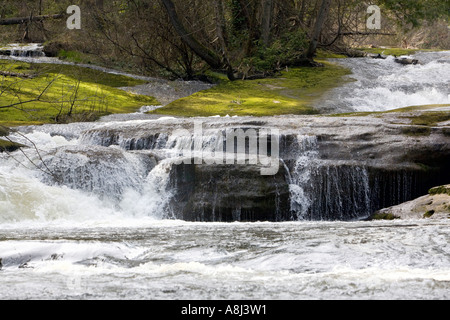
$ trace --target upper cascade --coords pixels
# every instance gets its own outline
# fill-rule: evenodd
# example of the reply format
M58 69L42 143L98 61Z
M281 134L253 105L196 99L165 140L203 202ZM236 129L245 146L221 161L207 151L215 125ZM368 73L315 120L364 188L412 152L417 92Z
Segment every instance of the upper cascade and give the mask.
M16 43L14 44L10 44L6 46L0 48L0 55L11 56L9 57L30 58L35 58L46 57L43 45L38 43L20 44Z

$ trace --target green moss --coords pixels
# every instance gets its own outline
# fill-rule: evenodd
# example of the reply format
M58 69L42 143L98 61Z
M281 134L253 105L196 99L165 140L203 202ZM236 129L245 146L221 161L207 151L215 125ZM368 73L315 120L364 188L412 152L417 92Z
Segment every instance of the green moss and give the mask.
M347 58L347 56L329 51L321 49L317 50L317 59L334 59Z
M37 76L32 79L25 79L14 77L3 77L1 85L9 88L0 97L0 106L5 106L17 103L36 99L51 82L51 85L42 96L40 100L20 105L19 109L15 108L0 109L0 123L6 126L34 124L54 122L58 117L58 121L87 121L92 120L99 116L111 113L125 113L134 112L144 105L160 104L152 97L136 95L126 92L118 88L124 86L134 86L145 82L118 75L104 73L100 71L68 65L10 63L0 62L0 69L16 70L20 67L24 73L33 73ZM76 101L71 112L72 103L76 93ZM72 115L72 119L63 116L68 114Z
M408 126L410 127L406 127L402 128L402 133L409 136L429 136L431 133L431 128L427 127L413 126Z
M450 195L450 187L448 186L438 186L440 187L436 187L429 190L429 194L431 195L435 195L444 194Z
M311 107L315 101L323 95L326 91L335 87L343 82L343 76L350 74L350 70L325 62L325 68L296 68L282 72L280 77L257 80L235 81L231 82L221 77L219 84L208 90L202 91L190 96L176 101L163 108L157 109L151 113L185 116L213 116L217 115L224 116L228 115L249 116L264 116L294 114L315 114L319 113Z
M76 51L72 51L60 50L57 55L59 59L64 60L71 62L80 63L88 63L90 62L85 60L87 59L82 55L82 53Z
M0 139L0 152L2 152L6 151L11 152L16 150L20 148L20 147L24 147L23 145L19 144L9 141Z
M118 88L121 87L128 87L147 83L145 81L131 78L126 76L102 72L103 71L72 65L44 64L33 64L29 67L35 72L39 74L57 74L80 80L83 82L87 82L102 85Z
M429 210L431 211L427 211L424 215L423 218L431 218L435 213L435 211L433 210Z
M9 134L9 129L5 126L0 126L0 136L8 136Z
M373 220L393 220L400 219L400 217L396 216L391 213L376 213L370 218Z
M425 112L420 115L411 117L410 117L412 124L416 125L425 126L434 126L441 122L449 121L450 119L450 112Z

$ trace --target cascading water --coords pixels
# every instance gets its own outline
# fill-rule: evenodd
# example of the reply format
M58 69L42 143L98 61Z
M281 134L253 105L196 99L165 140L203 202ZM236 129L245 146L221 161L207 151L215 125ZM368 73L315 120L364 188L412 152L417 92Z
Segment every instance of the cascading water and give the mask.
M317 163L316 161L318 157L317 144L317 136L297 136L298 146L298 150L292 151L298 155L292 169L285 166L288 177L290 196L290 208L292 212L293 219L306 220L310 212L310 208L313 200L312 197L314 196L310 191L313 183L312 178L312 170Z
M155 120L54 125L21 128L9 138L30 147L10 154L0 154L0 299L236 299L331 299L354 298L385 299L447 299L450 269L448 244L450 240L449 220L381 221L355 221L365 217L374 210L405 201L426 193L427 188L448 180L448 139L443 126L434 126L429 136L410 136L402 134L404 125L378 117L307 117L287 116L264 118L213 118L185 119L163 118ZM238 129L277 128L280 133L280 171L274 176L261 176L258 165L178 164L204 150L211 158L213 150L220 149L224 131ZM206 128L200 138L192 131L195 121L203 121ZM356 106L351 95L343 95L344 109ZM291 222L218 223L237 220ZM187 129L191 134L174 135L174 129ZM443 84L436 83L436 92L442 92ZM186 222L191 221L215 221L211 223ZM417 79L419 91L423 79ZM360 60L350 60L357 67Z
M46 56L43 50L45 50L41 44L33 43L30 44L11 44L5 47L0 48L0 55L4 55L9 56L13 58L42 58Z
M316 106L320 109L335 113L356 111L360 112L383 111L412 106L440 104L450 104L449 90L450 76L448 71L450 63L450 51L442 52L428 52L417 53L413 58L419 60L419 65L402 65L395 62L395 58L390 56L385 59L360 58L356 59L333 59L334 62L351 69L353 73L348 77L354 80L340 87L330 91Z

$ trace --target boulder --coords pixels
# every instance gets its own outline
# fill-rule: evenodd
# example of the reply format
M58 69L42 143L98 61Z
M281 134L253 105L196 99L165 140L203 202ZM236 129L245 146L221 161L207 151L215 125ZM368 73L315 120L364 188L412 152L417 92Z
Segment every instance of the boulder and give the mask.
M404 203L377 211L372 217L372 219L376 219L380 217L392 217L398 219L446 219L450 218L450 185L433 188L429 191L429 194Z
M395 63L396 62L403 65L416 65L420 62L418 61L420 60L407 58L404 58L400 59L395 59Z

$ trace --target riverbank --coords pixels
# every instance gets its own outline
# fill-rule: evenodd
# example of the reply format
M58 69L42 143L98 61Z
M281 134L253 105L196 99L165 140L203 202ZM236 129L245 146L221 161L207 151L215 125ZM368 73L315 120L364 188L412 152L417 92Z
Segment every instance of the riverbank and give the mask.
M199 81L169 81L161 79L145 79L133 78L123 75L76 65L65 64L34 63L6 60L0 60L0 71L15 72L15 77L3 75L4 83L12 89L6 90L0 96L0 105L19 104L19 108L0 109L0 123L7 126L43 123L86 121L94 120L103 115L109 114L138 112L142 107L151 106L149 113L159 115L185 116L189 117L196 116L236 115L241 116L267 116L289 114L315 114L319 113L313 106L314 102L329 90L346 82L343 77L351 73L349 69L323 61L324 67L318 68L297 68L284 70L277 77L254 80L229 81L223 74L209 72L208 76L214 83L207 83ZM63 114L69 114L73 119L60 119ZM27 104L19 103L36 99ZM21 79L20 75L27 76L27 79ZM84 115L76 118L76 114Z
M119 88L126 86L135 86L147 83L147 81L136 79L118 74L112 74L97 70L81 67L76 65L40 63L29 63L20 61L0 60L0 70L6 73L1 77L0 106L0 125L7 126L33 125L48 123L64 123L80 121L95 121L101 116L113 113L128 113L135 112L145 105L160 105L154 97L129 93ZM6 75L7 72L15 75Z

